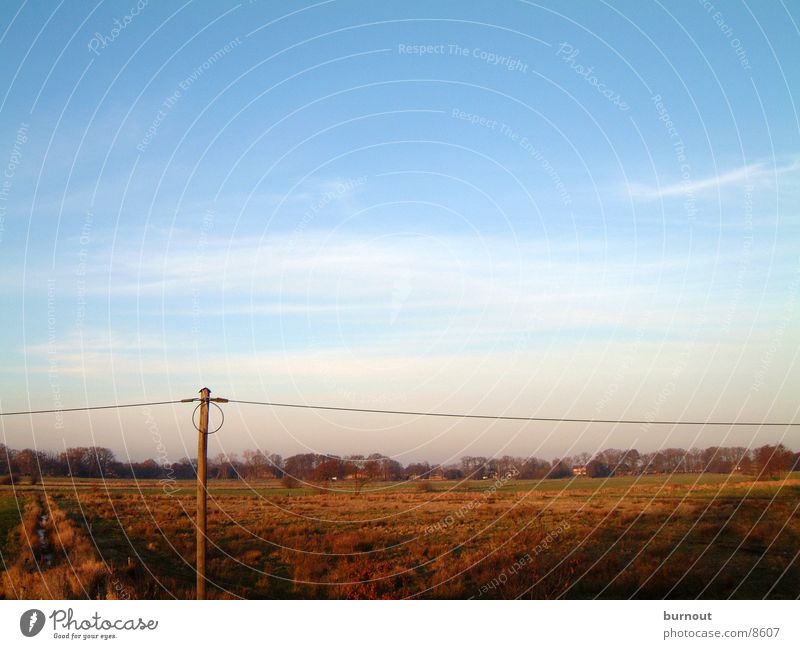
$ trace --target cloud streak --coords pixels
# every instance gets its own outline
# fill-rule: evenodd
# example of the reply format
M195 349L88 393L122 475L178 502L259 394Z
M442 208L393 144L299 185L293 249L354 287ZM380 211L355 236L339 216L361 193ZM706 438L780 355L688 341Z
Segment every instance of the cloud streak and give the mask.
M781 167L773 168L762 162L737 168L711 176L695 179L690 178L681 182L660 185L629 184L626 189L626 195L636 200L648 202L669 198L693 196L718 192L728 187L746 184L760 186L774 185L780 176L797 171L800 167L797 162Z

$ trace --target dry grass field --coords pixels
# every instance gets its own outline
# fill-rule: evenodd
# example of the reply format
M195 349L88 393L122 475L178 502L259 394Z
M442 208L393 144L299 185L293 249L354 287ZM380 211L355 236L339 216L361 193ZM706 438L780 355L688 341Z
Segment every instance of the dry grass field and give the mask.
M800 473L756 483L740 476L700 475L501 482L370 484L357 496L344 485L286 489L276 482L219 481L210 483L208 572L210 598L791 598L800 597ZM167 494L157 482L50 479L43 484L0 487L0 546L4 568L0 596L7 598L190 598L194 597L194 490L192 482L178 482L179 490Z

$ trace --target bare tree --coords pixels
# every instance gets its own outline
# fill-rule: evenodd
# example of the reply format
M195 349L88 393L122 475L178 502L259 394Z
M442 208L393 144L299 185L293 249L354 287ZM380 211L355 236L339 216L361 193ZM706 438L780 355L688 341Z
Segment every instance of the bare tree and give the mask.
M766 445L756 449L753 454L753 472L760 479L777 477L781 474L790 470L794 462L794 456L782 443L774 446Z

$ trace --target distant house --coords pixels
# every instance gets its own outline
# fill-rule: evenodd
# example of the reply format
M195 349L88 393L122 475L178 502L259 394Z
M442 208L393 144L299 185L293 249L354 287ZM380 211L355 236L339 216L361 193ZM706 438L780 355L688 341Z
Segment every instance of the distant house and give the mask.
M587 467L584 465L573 465L572 472L574 476L587 476Z

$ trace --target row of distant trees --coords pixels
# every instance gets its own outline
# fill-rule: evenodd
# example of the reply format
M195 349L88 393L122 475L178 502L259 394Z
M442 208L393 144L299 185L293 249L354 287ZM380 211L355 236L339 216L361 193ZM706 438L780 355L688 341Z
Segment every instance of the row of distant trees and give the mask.
M405 465L382 454L341 456L313 453L303 453L284 458L279 455L249 450L240 454L220 454L209 460L209 476L232 479L285 478L301 481L399 481L413 479L485 479L511 475L521 479L562 478L572 476L576 467L584 467L588 477L682 473L743 473L761 477L769 477L800 469L800 454L778 444L751 449L740 447L712 447L704 449L669 448L643 454L635 449L607 449L593 455L585 453L549 461L533 457L504 457L464 456L459 463L444 465L418 462ZM110 449L102 447L73 447L61 452L38 451L31 449L14 450L0 443L0 475L96 477L193 479L196 472L196 460L187 458L172 463L150 459L140 462L120 462Z
M780 443L751 449L743 447L711 447L704 449L693 448L688 450L680 448L670 448L648 453L640 453L635 449L622 450L618 449L608 449L599 453L592 457L585 453L569 459L572 463L585 466L587 475L591 477L602 477L618 475L630 475L676 473L711 473L726 474L738 472L760 476L773 475L800 469L800 453L793 452Z

